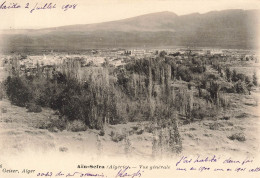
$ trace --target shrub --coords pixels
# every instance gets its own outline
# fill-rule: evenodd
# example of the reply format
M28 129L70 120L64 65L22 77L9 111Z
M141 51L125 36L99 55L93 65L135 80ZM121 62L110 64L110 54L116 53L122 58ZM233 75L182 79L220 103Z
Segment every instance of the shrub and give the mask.
M62 152L67 152L68 150L68 148L66 147L59 147L59 151Z
M215 123L217 122L210 124L209 126L210 130L218 130L219 128L225 126L223 124L219 123Z
M45 79L41 79L35 78L31 85L32 89L33 101L34 99L35 103L43 107L50 107L54 109L58 109L52 104L56 103L54 101L55 98L63 89L61 84L56 85L56 84Z
M36 126L34 127L41 129L46 129L50 131L51 132L53 132L62 131L66 129L67 123L65 119L63 118L55 118L47 119L46 117L46 120L38 122Z
M194 118L200 120L204 119L206 116L205 110L201 109L193 109L191 112L191 118L194 119Z
M154 129L155 128L151 125L149 125L145 127L145 131L149 133L152 133Z
M206 75L206 79L207 81L212 80L216 81L217 80L219 79L218 75L209 73L209 74Z
M115 132L113 131L111 131L110 136L113 138L115 136Z
M249 92L245 83L240 81L239 81L235 84L234 88L235 86L236 93L243 94L248 94Z
M237 74L236 78L237 76L237 80L239 80L243 82L244 80L245 82L246 76L244 74L238 73L240 74Z
M66 129L67 123L65 119L64 118L60 118L58 119L53 119L49 124L48 122L47 129L49 130L53 130L53 128L56 128L60 131L62 131Z
M197 120L201 120L205 118L206 117L210 117L212 118L216 116L217 114L217 110L210 108L195 108L197 109L193 109L191 112L191 117L192 119L196 118Z
M103 128L102 128L99 133L100 136L104 136L105 134L105 132Z
M187 82L191 81L192 79L191 73L187 67L181 65L181 67L180 65L177 69L177 73L176 75L177 79L179 79L183 80Z
M247 113L241 113L241 114L236 116L236 118L245 118L249 117L249 114Z
M221 85L221 89L220 90L226 93L235 93L236 91L236 90L233 83L227 82L224 83L224 81Z
M206 67L204 66L193 66L190 68L193 73L200 73L200 74L206 71Z
M41 106L37 105L34 103L28 103L27 105L26 103L26 108L28 112L33 112L38 113L42 111Z
M86 131L87 129L87 127L83 121L79 120L73 120L75 121L68 122L67 126L67 130L74 132Z
M29 88L21 78L17 77L13 77L13 78L9 76L6 80L5 83L6 89L6 93L8 97L12 103L18 106L25 106L26 103L30 102L30 101L32 98L31 92L30 92Z
M134 126L131 128L135 131L136 131L140 128L138 126Z
M115 134L111 134L112 139L111 137L112 141L117 142L122 141L126 136L127 135L116 133ZM112 135L113 135L113 136L112 137Z
M229 120L231 118L228 116L223 116L223 117L219 119L221 120Z
M230 136L227 137L231 140L237 140L241 142L247 141L246 140L245 135L242 133L237 133L233 134Z
M165 57L167 54L167 52L165 51L160 51L159 56L161 57Z
M141 129L141 130L136 131L136 134L139 135L143 134L144 130Z

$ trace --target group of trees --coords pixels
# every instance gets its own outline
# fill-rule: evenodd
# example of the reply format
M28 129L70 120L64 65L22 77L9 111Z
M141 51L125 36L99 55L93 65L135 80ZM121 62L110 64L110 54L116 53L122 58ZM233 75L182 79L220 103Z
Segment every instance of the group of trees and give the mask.
M258 80L255 71L251 79L250 78L250 77L244 74L240 73L237 72L236 69L231 70L230 67L221 65L217 62L216 62L212 65L214 69L216 69L222 78L231 84L231 86L228 90L228 92L234 93L245 94L250 94L250 90L251 91L253 86L257 86L258 85L257 80Z
M194 58L183 60L179 62L161 52L156 58L135 60L131 61L121 68L105 65L101 68L90 66L82 68L79 62L72 60L65 61L61 66L57 66L51 76L43 77L42 73L43 69L37 65L37 75L28 77L19 75L18 69L14 69L13 74L9 76L5 82L6 90L7 95L13 104L20 106L26 106L29 102L42 107L49 107L55 110L59 111L61 117L68 121L79 120L86 124L89 128L102 129L104 123L115 124L131 121L136 121L147 120L152 122L154 127L153 132L159 134L163 128L166 131L168 139L167 145L175 152L181 152L181 141L178 129L178 124L181 120L186 123L194 121L196 119L202 119L206 116L212 116L206 113L206 109L209 111L217 107L227 107L228 104L225 93L230 92L242 93L246 90L250 90L251 84L257 85L257 79L255 74L252 79L242 74L238 74L235 70L231 71L228 67L223 67L218 63L202 59ZM207 73L206 66L210 63L218 71L218 75ZM181 86L175 87L175 83L178 81L186 81ZM155 140L153 145L158 145L161 141ZM223 85L223 80L232 85Z
M71 67L66 66L63 72L57 72L51 77L43 77L39 75L31 76L30 77L15 75L9 76L5 82L6 93L12 103L19 106L25 106L32 103L42 107L48 107L59 111L61 117L66 118L67 121L80 120L84 122L88 127L92 128L101 129L105 120L110 122L110 124L119 123L121 119L117 110L117 95L115 88L110 85L100 85L99 79L94 79L90 76L82 82L76 79L77 75L67 71L68 70L73 70L75 74L79 66L70 64Z

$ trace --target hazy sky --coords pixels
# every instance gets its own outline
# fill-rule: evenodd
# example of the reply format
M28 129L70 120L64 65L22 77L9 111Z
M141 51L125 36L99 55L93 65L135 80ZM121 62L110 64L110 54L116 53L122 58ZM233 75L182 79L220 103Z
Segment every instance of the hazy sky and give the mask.
M42 0L0 0L0 5L5 1L7 6L12 2L16 2L23 7L19 9L10 9L6 10L0 9L0 29L5 29L36 28L51 27L76 24L82 24L95 23L114 20L117 20L144 14L163 11L170 11L180 15L192 13L196 12L203 13L215 10L234 9L260 9L260 0L183 0L112 0ZM56 9L48 10L40 10L30 13L30 11L36 4L38 2L38 6L43 5L46 3L56 3ZM77 4L76 10L71 9L64 11L60 8L65 4ZM24 8L27 2L29 4L29 9Z

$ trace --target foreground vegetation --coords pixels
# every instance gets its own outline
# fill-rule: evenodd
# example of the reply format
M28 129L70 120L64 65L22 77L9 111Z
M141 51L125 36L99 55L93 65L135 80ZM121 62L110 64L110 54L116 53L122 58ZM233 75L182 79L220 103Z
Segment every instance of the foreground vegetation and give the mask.
M48 107L56 110L60 117L61 122L56 123L61 130L67 128L63 125L76 126L84 130L88 127L90 128L103 130L105 124L116 124L125 123L133 121L149 121L153 124L151 129L154 135L153 146L156 151L161 144L168 145L169 149L174 152L180 152L182 148L181 140L178 129L180 125L189 123L209 117L214 117L218 112L223 111L227 113L230 105L228 94L230 93L249 94L253 87L257 85L257 79L255 73L252 77L238 73L225 64L225 59L210 57L212 58L197 58L190 56L185 60L176 60L171 57L161 53L155 58L147 58L131 61L123 67L115 67L105 64L101 67L80 67L80 61L74 60L65 60L63 65L55 67L52 75L43 75L43 68L38 66L35 75L21 75L18 67L13 66L11 74L4 83L5 93L13 104L23 107L27 107L28 112L41 112L41 107ZM166 140L161 138L166 136ZM161 140L165 140L164 144Z

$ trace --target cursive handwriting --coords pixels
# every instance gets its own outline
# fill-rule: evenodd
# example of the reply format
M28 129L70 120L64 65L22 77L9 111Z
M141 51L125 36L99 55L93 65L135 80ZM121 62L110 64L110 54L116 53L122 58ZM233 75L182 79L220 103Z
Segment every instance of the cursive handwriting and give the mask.
M79 175L81 177L89 176L100 177L105 177L103 173L101 174L86 173L76 172L72 173L74 174L69 173L65 176L67 177L71 177L77 175Z
M69 9L76 9L77 5L78 4L65 4L67 5L63 5L62 8L65 12L66 11Z
M30 13L33 13L40 10L47 10L58 9L58 8L62 10L63 11L68 11L70 9L76 9L78 5L79 4L64 4L59 6L55 3L52 2L48 3L44 3L36 2L34 3L28 2L24 4L20 4L15 2L9 2L5 1L0 4L0 10L17 9L28 9Z
M84 173L80 172L66 173L68 174L62 173L62 171L58 172L56 175L55 173L55 177L76 177L74 176L81 177L90 177L88 176L95 177L107 177L102 173L103 174L91 173ZM38 173L37 176L40 177L52 177L54 174L52 172L48 172L46 173Z
M0 5L0 9L15 9L22 8L20 7L22 6L17 3L8 3L5 1Z
M39 6L37 2L34 7L30 10L30 13L33 13L33 11L38 10L53 9L57 8L56 7L56 4L48 3L44 4L43 6ZM27 9L28 7L28 3L26 7Z
M198 155L196 159L187 158L189 157L185 156L182 156L180 160L178 162L177 160L176 166L177 166L181 163L187 164L190 163L200 163L213 162L217 162L218 158L216 158L215 154L214 156L210 158L211 157L202 158L199 156Z
M117 173L116 177L130 177L134 178L135 177L141 177L142 175L140 170L137 171L137 172L129 174L128 172L127 174L127 170L131 169L130 168L129 166L124 169L122 169ZM143 170L142 172L144 172Z
M194 171L203 172L213 171L216 172L245 172L256 173L260 172L260 167L255 167L258 165L253 165L254 160L247 157L244 159L235 159L231 157L222 158L214 155L213 156L209 156L205 157L199 156L195 157L191 156L183 156L175 163L177 172L178 171L185 172L189 171L196 172Z
M252 163L253 161L253 160L246 158L246 159L242 161L238 160L235 160L230 157L230 158L224 160L223 163L224 164L239 164L243 165L248 163Z
M202 157L201 159L199 155L195 160L194 163L199 163L212 162L217 162L217 159L215 155L211 158L207 157L203 159Z

